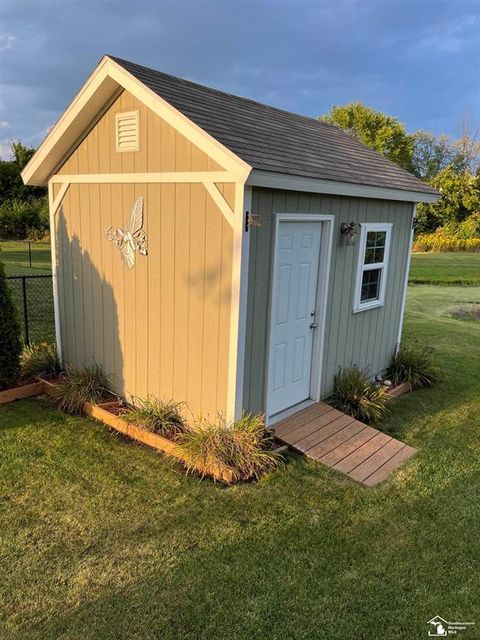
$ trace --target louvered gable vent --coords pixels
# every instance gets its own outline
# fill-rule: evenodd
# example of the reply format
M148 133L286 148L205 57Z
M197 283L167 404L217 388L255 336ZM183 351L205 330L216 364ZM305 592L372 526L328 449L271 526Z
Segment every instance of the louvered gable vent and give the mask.
M139 150L139 111L131 111L133 112L117 113L116 116L116 148L117 152L135 151Z

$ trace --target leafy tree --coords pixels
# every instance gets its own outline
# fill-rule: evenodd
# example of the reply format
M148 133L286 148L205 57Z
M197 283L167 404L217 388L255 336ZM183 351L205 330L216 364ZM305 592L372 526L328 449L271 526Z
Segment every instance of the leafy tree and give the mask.
M33 240L38 240L43 238L48 235L49 227L49 215L47 199L42 198L23 200L17 198L6 201L0 204L0 238L22 240L27 238Z
M0 372L0 386L8 386L15 382L19 374L20 368L20 356L22 349L20 326L16 312L7 283L3 263L0 262Z
M413 135L414 147L412 159L412 172L418 177L423 180L430 181L442 170L452 163L456 157L456 152L453 144L448 135L441 135L437 136L430 132L419 130Z
M43 237L48 231L48 207L45 187L33 187L25 186L21 177L21 172L36 150L23 144L19 141L11 143L12 160L0 160L0 238L22 239L29 237Z
M456 171L460 173L464 172L477 173L480 171L480 142L477 138L477 134L471 135L467 129L458 140L456 140L453 146L455 153L452 161L452 165Z
M43 187L33 187L25 186L21 177L21 172L35 152L35 149L24 145L19 141L11 142L12 160L0 160L0 203L3 201L16 198L23 200L45 196L47 190Z
M437 202L430 204L420 203L417 208L418 224L418 231L427 232L433 231L440 226L450 223L460 223L473 214L480 212L480 174L474 175L467 171L458 172L454 166L450 165L443 169L430 181L431 185L443 194Z
M407 170L412 171L412 159L414 148L414 141L412 136L407 133L403 124L396 118L375 110L358 101L342 106L333 106L328 113L319 118L324 121L336 125L355 137L369 147L380 153Z

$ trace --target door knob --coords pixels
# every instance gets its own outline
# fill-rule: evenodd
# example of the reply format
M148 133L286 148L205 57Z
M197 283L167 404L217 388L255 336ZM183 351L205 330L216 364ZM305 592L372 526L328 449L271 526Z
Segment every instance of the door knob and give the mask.
M313 322L311 323L310 324L310 328L312 329L316 329L318 325L316 324L318 323Z

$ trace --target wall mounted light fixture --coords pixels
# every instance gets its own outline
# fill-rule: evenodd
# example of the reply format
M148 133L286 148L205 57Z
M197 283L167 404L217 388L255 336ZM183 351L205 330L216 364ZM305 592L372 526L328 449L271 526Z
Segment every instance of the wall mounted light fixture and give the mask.
M346 246L354 246L356 242L358 236L359 230L359 224L351 220L350 224L345 222L341 224L340 230L342 235L345 239Z
M261 216L256 214L252 214L251 212L246 212L245 221L245 231L247 232L253 227L261 227L263 223L263 220Z

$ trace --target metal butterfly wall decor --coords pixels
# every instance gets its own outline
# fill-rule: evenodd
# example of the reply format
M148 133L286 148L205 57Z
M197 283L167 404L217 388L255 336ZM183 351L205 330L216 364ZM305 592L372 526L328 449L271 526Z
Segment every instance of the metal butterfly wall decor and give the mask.
M106 238L111 241L114 245L120 249L123 261L128 268L132 269L135 263L135 251L144 256L148 255L147 237L143 230L142 232L143 220L144 201L143 197L139 197L133 205L129 223L126 230L112 226L106 230Z

